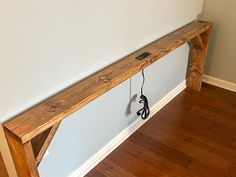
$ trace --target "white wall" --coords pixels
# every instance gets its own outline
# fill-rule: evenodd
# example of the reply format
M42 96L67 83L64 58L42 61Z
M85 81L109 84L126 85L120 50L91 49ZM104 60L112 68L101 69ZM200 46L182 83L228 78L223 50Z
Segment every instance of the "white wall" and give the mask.
M236 59L235 61L236 52L235 47L236 37L235 33L236 29L236 20L235 22L236 14L236 0L205 0L203 15L203 20L208 20L213 22L213 32L206 65L206 74L213 76L220 79L236 83Z
M154 40L194 20L201 12L204 0L164 0L148 0L144 1L126 0L113 1L109 0L92 1L88 0L43 0L39 1L25 0L1 0L0 5L0 62L0 120L4 121L51 95L76 82ZM137 118L135 114L138 104L133 109L133 113L128 116L124 114L131 95L139 93L142 75L138 74L132 78L130 89L130 80L126 81L77 112L64 121L50 147L50 155L40 164L40 172L43 177L50 177L54 176L61 177L67 176L71 173L86 160ZM185 79L186 68L189 49L186 44L146 70L147 80L145 91L149 98L152 105L181 82Z

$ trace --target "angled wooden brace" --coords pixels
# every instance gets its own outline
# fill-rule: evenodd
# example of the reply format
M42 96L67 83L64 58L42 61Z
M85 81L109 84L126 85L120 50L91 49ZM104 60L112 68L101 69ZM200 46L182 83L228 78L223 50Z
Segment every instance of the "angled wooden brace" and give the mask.
M155 62L185 43L190 41L191 45L191 53L189 71L187 78L187 86L192 89L199 91L201 88L202 78L203 72L212 24L208 22L195 21L161 38L115 63L77 83L57 94L45 100L3 124L8 142L13 158L17 172L19 177L39 177L38 166L42 159L48 147L60 124L60 122L76 111L103 94ZM143 60L137 60L136 57L145 52L148 52L152 54Z
M5 129L5 133L8 140L13 158L16 168L19 177L39 177L39 173L37 167L41 161L44 155L60 124L60 122L59 122L45 131L40 134L31 140L23 144L22 144L21 140L17 139L12 133Z

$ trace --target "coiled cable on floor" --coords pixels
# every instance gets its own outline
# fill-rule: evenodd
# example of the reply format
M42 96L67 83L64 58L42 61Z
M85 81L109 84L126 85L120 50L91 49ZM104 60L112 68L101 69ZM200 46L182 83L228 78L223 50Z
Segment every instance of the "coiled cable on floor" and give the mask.
M142 74L143 80L141 88L141 94L139 103L142 104L143 104L143 108L141 108L138 112L137 110L137 115L140 116L141 116L141 118L145 120L147 117L148 119L148 117L150 113L149 105L147 97L143 94L143 89L145 81L144 69L143 71L142 69Z

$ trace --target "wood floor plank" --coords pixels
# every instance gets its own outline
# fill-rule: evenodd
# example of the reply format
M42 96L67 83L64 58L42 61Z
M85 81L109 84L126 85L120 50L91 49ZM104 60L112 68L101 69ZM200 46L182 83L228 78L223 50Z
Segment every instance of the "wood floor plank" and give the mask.
M229 173L228 177L236 177L236 162L234 162L231 167L229 171Z
M206 95L206 93L208 97L212 97L214 99L219 99L223 101L224 102L230 103L235 105L236 103L236 94L234 92L230 91L217 87L214 86L209 84L203 83L203 86L201 91L200 94Z
M124 143L125 145L126 146L121 146L117 148L130 154L131 150L136 152L140 152L137 157L136 154L131 153L131 155L141 161L143 161L148 164L152 166L157 167L163 171L165 171L165 175L176 177L190 177L188 176L196 177L196 175L195 175L189 170L179 166L174 163L173 163L160 155L158 155L154 153L148 149L141 146L134 142L133 143L131 138Z
M163 176L164 174L161 170L149 165L143 161L140 161L136 158L135 158L123 151L118 148L114 152L116 153L112 153L111 156L108 156L107 159L112 161L121 167L125 169L130 173L135 175L136 176L144 177L146 176L150 177Z
M208 161L208 163L204 163L201 159L195 159L196 155L190 154L191 153L186 154L184 153L185 151L181 149L174 145L172 147L146 136L141 133L136 133L137 137L136 135L133 140L150 151L159 156L166 159L171 162L181 167L185 168L189 170L195 174L204 177L208 177L213 175L216 177L220 177L225 176L224 174L226 171L217 168L212 165L209 165L209 161L207 156L206 158L204 159ZM199 151L197 155L201 154L199 153ZM217 160L216 158L217 162L220 162Z
M182 139L187 142L190 142L195 145L208 150L212 153L229 160L236 159L236 151L230 147L228 147L223 143L219 143L212 138L212 136L215 136L214 134L210 134L211 136L206 136L206 134L202 136L195 132L190 128L185 129L175 125L178 123L174 123L165 119L166 115L161 113L163 112L159 112L158 117L158 119L152 119L152 121L149 126L150 128L152 125L154 132L155 130L155 134L157 134L159 139L167 140L168 142L170 135L174 135L177 139L181 141ZM146 131L143 127L140 131ZM161 122L158 121L162 118ZM170 113L168 117L171 116ZM152 132L152 131L153 130L149 131ZM199 119L198 117L197 120Z
M108 176L126 176L122 173L126 172L137 177L228 177L236 177L236 93L232 92L213 86L204 83L201 93L186 89L182 92L155 115L144 125L115 150L103 161L89 173L87 177L96 170ZM113 169L108 168L109 163Z
M128 172L118 165L112 161L110 160L104 160L99 166L98 164L97 170L101 172L103 174L108 177L115 177L119 176L126 177L134 177L136 176L129 172Z
M86 176L89 177L108 177L106 176L97 170L98 169L94 169Z
M171 128L175 127L175 126L179 129L180 129L193 136L196 136L200 138L205 139L209 141L212 141L219 144L220 145L230 148L232 147L232 141L233 143L236 139L236 134L235 130L221 124L216 123L215 121L211 121L208 119L202 119L202 118L198 116L197 118L187 113L186 113L179 115L175 115L171 113L165 111L161 117L165 117L161 122L158 123L163 123L162 129L164 129L164 126ZM165 118L166 112L167 113L168 113L168 117Z
M185 168L179 166L155 154L151 153L151 152L146 150L139 158L140 160L144 161L149 164L156 167L156 168L160 168L163 171L165 171L165 175L173 177L189 177L189 176L193 177L197 177L198 176L189 170Z

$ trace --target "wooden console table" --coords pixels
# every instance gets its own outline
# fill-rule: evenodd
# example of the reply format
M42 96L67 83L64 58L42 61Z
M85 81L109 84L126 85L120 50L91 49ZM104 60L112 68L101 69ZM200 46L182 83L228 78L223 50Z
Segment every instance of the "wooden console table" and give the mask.
M200 91L202 82L203 70L207 52L212 25L211 23L202 21L195 21L157 40L141 49L111 65L53 96L47 99L8 121L4 123L5 132L10 148L18 175L20 177L39 177L38 168L37 168L43 157L62 120L106 92L145 68L188 41L191 45L190 62L187 80L187 86L193 90ZM138 60L134 58L144 52L148 52L152 54L143 60Z

